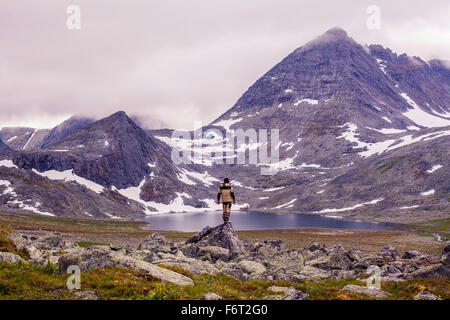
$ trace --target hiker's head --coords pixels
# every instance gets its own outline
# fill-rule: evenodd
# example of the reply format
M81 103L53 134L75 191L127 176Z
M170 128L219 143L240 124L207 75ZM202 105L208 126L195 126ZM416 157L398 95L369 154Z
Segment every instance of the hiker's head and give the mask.
M224 183L229 183L229 179L227 178L225 178L224 181Z

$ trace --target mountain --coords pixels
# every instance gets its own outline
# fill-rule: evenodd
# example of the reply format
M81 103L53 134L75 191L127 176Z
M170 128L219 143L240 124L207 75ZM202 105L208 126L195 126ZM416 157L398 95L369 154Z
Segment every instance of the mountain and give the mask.
M95 120L85 117L77 116L73 116L63 122L52 129L45 138L40 148L45 148L61 141L66 137L75 132L85 127Z
M238 100L234 106L201 131L215 130L213 136L206 137L201 147L172 136L173 130L143 130L122 111L97 121L87 119L71 118L50 131L38 149L17 148L0 164L1 193L0 208L7 210L23 210L30 208L57 215L71 216L116 217L138 216L155 212L176 212L220 209L214 202L218 183L225 177L231 178L240 206L251 210L276 212L283 211L319 214L347 215L366 220L404 222L448 216L450 128L450 71L447 62L435 60L426 62L417 57L399 55L379 45L362 46L349 37L343 29L334 28L295 50L256 81ZM191 157L192 162L179 164L172 161L171 153L174 146L189 152L219 155L227 139L219 134L231 129L279 129L279 161L270 165L273 175L261 175L261 165L248 163L250 151L261 144L238 146L246 151L246 164L218 164L208 158ZM4 136L11 140L12 131ZM186 132L192 139L194 132Z
M267 198L249 204L254 208L295 210L300 213L352 211L347 208L377 205L375 211L408 207L443 210L447 211L448 203L446 196L450 187L448 181L448 139L450 125L448 76L450 71L441 63L433 62L427 63L416 57L399 56L380 46L365 47L358 44L342 30L335 28L293 52L259 79L243 95L233 107L212 123L213 126L244 129L255 128L274 128L280 130L280 161L277 174L272 177L259 177L257 185L248 179L243 184L249 186L278 187L284 189L271 192ZM236 166L231 174L238 179L245 179L249 167ZM439 166L440 175L426 173ZM427 197L420 194L434 190L434 196ZM400 169L416 175L401 175Z
M41 148L43 142L51 130L47 129L37 129L25 127L6 127L0 129L0 138L11 148L17 150L36 150Z

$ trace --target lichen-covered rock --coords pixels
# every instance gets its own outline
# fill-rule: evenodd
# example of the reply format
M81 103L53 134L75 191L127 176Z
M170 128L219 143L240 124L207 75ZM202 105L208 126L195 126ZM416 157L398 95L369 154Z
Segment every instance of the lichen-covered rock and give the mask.
M278 294L274 295L268 296L263 299L267 300L307 300L309 296L301 291L290 287L271 286L267 290L271 291Z
M399 260L401 256L400 255L397 251L395 247L387 246L389 247L385 247L381 250L380 254L384 259L395 260Z
M208 246L212 246L224 248L229 250L229 258L231 259L245 253L246 246L245 242L239 239L232 226L230 223L217 226L213 228L209 227L205 227L201 232L195 235L188 239L185 243L186 246L190 246L190 250L182 250L186 254L192 254L194 257L197 253L199 248Z
M296 274L292 275L292 281L299 283L301 282L308 281L317 281L331 279L332 277L330 273L324 270L316 268L310 266L306 266L300 270Z
M447 244L445 248L444 248L442 253L444 254L449 253L450 253L450 243L448 246Z
M8 238L18 250L24 250L30 256L30 263L41 265L44 265L48 263L57 265L59 256L63 253L66 253L75 250L79 248L78 244L72 241L65 240L59 232L53 232L40 237L36 237L13 233L7 236Z
M450 277L450 268L443 264L439 263L437 264L436 264L420 268L410 274L412 278L416 278L437 279L449 279Z
M428 260L429 258L430 257L426 254L422 252L414 250L409 250L411 251L406 251L404 255L403 254L402 259L406 259L423 260Z
M190 272L196 275L205 274L215 274L219 273L217 266L217 264L213 264L207 261L197 259L185 256L181 251L177 251L175 254L170 256L168 255L161 259L157 258L152 261L152 263L159 265L177 266Z
M81 300L98 300L99 298L97 294L95 292L91 291L77 291L73 293L74 296Z
M162 252L169 253L172 251L173 243L172 241L168 241L165 237L158 233L153 233L153 234L145 238L139 245L137 250L143 250L153 252Z
M414 300L443 300L440 297L436 296L430 292L426 291L423 291L421 292L415 296L414 295Z
M367 295L373 298L380 299L384 299L389 297L392 295L389 293L375 288L371 288L364 286L351 285L347 285L340 291L345 292L356 293L363 294Z
M197 257L203 260L207 260L212 262L216 262L218 260L227 261L230 257L230 253L229 249L221 248L223 247L213 246L206 246L202 247L199 247L197 251Z
M238 267L242 269L245 273L249 274L251 278L255 278L262 274L266 271L266 267L262 264L257 262L247 260L243 260L237 263Z
M159 279L164 282L167 282L182 286L189 285L193 285L192 279L167 269L159 267L148 262L118 253L102 247L88 247L64 255L59 258L59 273L65 273L70 265L76 265L82 270L91 270L97 268L102 268L108 266L113 266L131 269L140 272L144 272L155 278Z
M20 261L24 262L23 258L15 254L7 252L0 252L0 264L1 262L6 263L16 263Z

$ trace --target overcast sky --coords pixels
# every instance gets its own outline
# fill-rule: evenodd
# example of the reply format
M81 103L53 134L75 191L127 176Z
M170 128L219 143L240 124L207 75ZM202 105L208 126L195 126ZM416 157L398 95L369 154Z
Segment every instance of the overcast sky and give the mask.
M405 52L428 60L434 58L450 60L450 2L446 0L420 1L324 1L276 0L41 0L0 0L0 126L16 126L51 127L72 114L85 114L100 118L122 109L132 116L139 116L148 128L192 128L194 121L211 122L232 106L248 87L274 65L295 49L334 26L341 26L357 41L363 44L379 43L400 54ZM67 30L67 8L71 3L81 8L81 30ZM381 30L367 29L367 7L374 4L381 8Z

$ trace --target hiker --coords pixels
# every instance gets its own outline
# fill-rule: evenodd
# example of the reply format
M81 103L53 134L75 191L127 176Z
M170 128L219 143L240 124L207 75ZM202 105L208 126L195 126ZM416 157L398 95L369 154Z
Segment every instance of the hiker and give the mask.
M235 198L234 191L232 187L229 182L229 178L225 178L223 183L220 186L217 197L217 204L220 204L220 199L222 195L223 213L223 218L224 224L231 223L230 219L229 221L231 208L231 203L232 201L234 205L235 203Z

